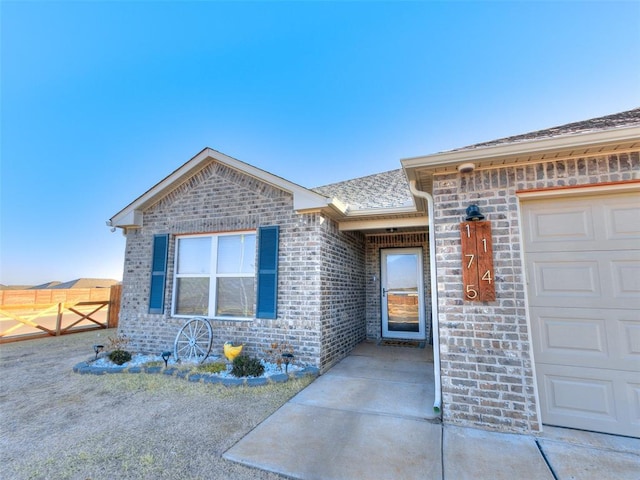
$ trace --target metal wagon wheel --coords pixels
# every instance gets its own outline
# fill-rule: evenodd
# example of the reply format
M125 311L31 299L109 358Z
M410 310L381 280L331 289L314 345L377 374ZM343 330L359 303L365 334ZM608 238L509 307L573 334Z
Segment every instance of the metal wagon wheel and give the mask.
M178 332L174 344L174 356L175 360L196 361L201 364L207 357L211 349L213 336L211 325L207 319L199 317L195 317L187 321Z

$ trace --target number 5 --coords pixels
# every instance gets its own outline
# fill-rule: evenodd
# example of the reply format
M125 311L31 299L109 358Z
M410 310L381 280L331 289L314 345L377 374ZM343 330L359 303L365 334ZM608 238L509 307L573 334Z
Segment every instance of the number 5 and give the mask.
M466 288L466 292L467 298L471 299L475 299L478 295L478 294L477 290L473 289L474 285L467 285Z

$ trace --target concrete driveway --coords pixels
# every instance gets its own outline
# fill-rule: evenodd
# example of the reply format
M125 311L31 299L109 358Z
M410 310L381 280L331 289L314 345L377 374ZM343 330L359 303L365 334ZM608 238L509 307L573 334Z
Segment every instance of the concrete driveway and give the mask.
M382 347L363 342L350 355L299 393L225 453L224 458L250 466L303 480L373 479L474 479L511 480L515 478L540 479L609 479L640 480L640 440L547 427L542 437L498 433L441 424L432 407L434 398L433 365L430 348Z

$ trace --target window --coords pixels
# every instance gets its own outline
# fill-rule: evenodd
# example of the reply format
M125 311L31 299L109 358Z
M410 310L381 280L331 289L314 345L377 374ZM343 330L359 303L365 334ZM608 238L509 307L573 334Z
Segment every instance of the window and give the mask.
M225 318L238 318L245 319L254 317L255 289L256 234L252 232L241 233L178 237L176 248L176 270L173 307L175 316L199 316Z

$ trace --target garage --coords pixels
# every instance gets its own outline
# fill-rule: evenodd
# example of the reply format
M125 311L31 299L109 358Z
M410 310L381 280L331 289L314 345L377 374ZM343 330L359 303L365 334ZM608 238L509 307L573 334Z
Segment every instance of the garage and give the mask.
M637 184L617 189L613 186L531 192L523 192L520 196L528 303L541 417L544 424L629 436L640 437L640 194Z

